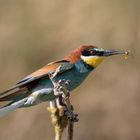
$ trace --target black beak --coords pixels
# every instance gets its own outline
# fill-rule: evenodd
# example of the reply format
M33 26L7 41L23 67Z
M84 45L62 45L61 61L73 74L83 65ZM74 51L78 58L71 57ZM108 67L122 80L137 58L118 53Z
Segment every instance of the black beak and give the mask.
M105 50L103 54L103 56L109 56L113 55L124 54L128 55L129 51L119 50Z

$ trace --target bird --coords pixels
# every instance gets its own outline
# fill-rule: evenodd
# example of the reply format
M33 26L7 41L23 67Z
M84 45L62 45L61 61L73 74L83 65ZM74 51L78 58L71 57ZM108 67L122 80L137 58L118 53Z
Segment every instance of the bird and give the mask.
M0 93L0 102L8 102L6 105L1 107L0 110L0 117L2 117L19 108L33 106L43 102L50 101L52 101L59 97L54 94L54 87L51 80L50 81L49 74L51 72L55 72L60 66L59 72L56 76L55 79L59 81L59 80L63 79L71 81L69 82L71 83L67 85L67 88L70 92L82 84L82 83L86 78L99 64L103 62L104 59L110 56L115 55L122 54L126 54L126 51L122 50L110 49L105 49L97 47L93 45L82 45L73 51L67 56L60 60L52 62L46 65L38 70L27 76L18 82L13 86L5 91Z

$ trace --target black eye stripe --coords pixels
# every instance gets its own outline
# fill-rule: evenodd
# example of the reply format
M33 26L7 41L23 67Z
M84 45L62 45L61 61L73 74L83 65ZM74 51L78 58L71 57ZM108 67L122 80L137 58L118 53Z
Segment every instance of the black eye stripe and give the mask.
M86 56L90 56L91 55L90 51L84 50L82 53L82 55Z
M84 50L82 53L82 55L87 56L93 56L94 55L99 56L103 56L104 52L102 51L90 50Z

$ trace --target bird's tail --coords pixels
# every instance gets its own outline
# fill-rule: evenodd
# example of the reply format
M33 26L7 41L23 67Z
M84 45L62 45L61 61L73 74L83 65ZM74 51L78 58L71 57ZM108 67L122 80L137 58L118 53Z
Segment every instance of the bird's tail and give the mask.
M27 98L25 98L23 99L13 103L8 104L8 105L1 108L0 109L0 117L2 117L15 110L20 107L22 107L27 100Z

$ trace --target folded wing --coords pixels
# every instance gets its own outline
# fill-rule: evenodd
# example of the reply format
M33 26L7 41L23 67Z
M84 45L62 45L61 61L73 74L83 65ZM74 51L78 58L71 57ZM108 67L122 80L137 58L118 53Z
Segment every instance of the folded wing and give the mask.
M51 63L38 70L26 77L20 81L15 85L7 90L1 93L0 94L0 101L17 101L26 97L31 93L27 92L29 91L29 88L31 88L39 81L45 78L48 78L48 73L50 72L54 72L59 66L60 68L60 73L58 74L66 72L68 70L72 69L74 66L75 65L70 62L65 60L60 60L62 61L57 61L53 63Z

